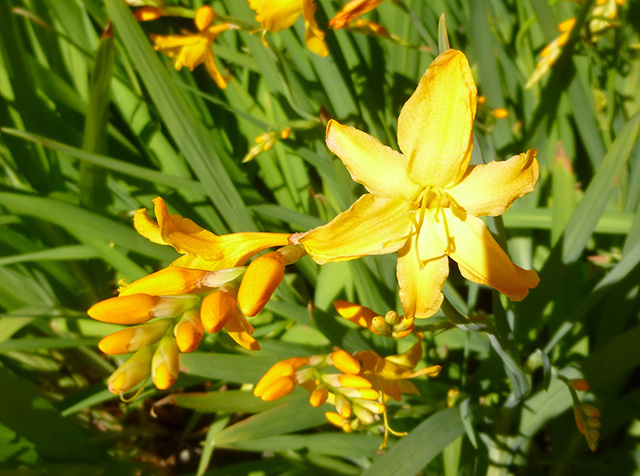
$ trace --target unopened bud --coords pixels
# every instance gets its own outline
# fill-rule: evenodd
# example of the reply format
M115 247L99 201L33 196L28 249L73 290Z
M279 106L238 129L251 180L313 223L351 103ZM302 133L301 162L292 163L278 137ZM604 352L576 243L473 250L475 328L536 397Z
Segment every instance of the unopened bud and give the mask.
M206 5L199 8L196 12L194 20L197 28L201 31L207 28L212 22L216 15L215 11L210 7L210 6Z
M504 108L495 108L492 113L493 117L497 119L501 119L505 118L509 116L509 111Z
M589 389L589 385L587 381L584 379L573 379L569 380L569 385L574 389L580 391L586 391Z
M272 401L282 397L290 393L295 387L295 380L290 376L283 376L278 378L274 381L261 393L260 398L264 401Z
M223 291L213 291L203 299L200 311L201 322L206 331L212 333L216 333L220 331L234 314L236 310L236 301L234 297Z
M98 344L99 349L106 354L113 355L123 354L135 352L142 348L153 344L160 340L167 330L170 322L168 319L162 319L151 323L127 328L116 332L103 338Z
M152 350L148 347L143 347L130 358L126 361L112 374L108 380L108 387L109 391L115 394L122 394L132 389L142 382L149 374L152 356Z
M356 374L360 372L361 367L359 362L350 354L343 350L339 350L330 354L330 359L333 365L339 370L345 373L352 374Z
M152 363L152 378L155 385L159 390L164 390L168 389L174 384L178 377L179 373L179 351L175 339L171 336L166 336L161 341L153 356Z
M144 6L134 11L134 17L137 21L141 22L148 21L152 21L157 19L166 15L166 12L162 9L157 7L149 6Z
M343 417L339 414L334 412L325 412L325 416L329 423L341 429L347 433L351 433L353 430L350 423L348 419Z
M366 424L370 424L374 421L374 417L372 413L360 405L354 404L352 407L353 412L357 418Z
M186 353L192 352L197 349L204 335L204 329L198 311L192 309L186 312L174 328L174 333L177 345L180 351Z
M309 403L314 407L318 407L325 403L328 397L329 393L325 386L319 386L312 392L309 399Z
M201 281L202 277L210 271L170 266L138 280L120 290L120 297L138 293L143 293L155 296L167 296L185 294L204 291Z
M238 305L241 311L247 316L252 317L259 313L265 306L284 277L285 261L284 257L280 254L276 252L270 252L257 258L250 263L240 285L238 293Z
M279 378L285 376L293 376L298 368L308 363L308 358L300 357L295 357L281 361L273 365L263 376L256 385L254 391L254 396L261 397L268 387Z
M145 322L154 317L153 310L161 298L145 294L133 294L133 295L114 297L99 302L93 305L87 312L90 317L98 321L116 324L137 324Z
M385 322L391 326L395 326L396 325L402 320L402 317L398 315L399 314L395 311L391 310L385 314L384 318Z

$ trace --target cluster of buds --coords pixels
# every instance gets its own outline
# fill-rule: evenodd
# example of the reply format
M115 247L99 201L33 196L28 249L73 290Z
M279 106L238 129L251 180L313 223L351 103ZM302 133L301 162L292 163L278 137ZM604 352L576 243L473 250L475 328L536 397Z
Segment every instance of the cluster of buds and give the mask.
M416 387L407 380L422 375L435 376L440 372L441 366L433 366L415 371L413 370L422 357L421 335L418 342L404 354L383 358L372 351L355 352L354 356L341 349L326 355L303 357L295 357L279 362L270 368L255 386L254 395L266 401L271 401L287 395L298 385L311 392L309 401L312 406L318 407L327 402L335 406L335 411L326 412L325 416L330 423L346 432L358 430L384 416L385 430L385 441L389 432L395 433L389 428L386 417L386 402L392 399L399 401L403 393L419 393Z
M575 379L567 380L563 379L568 386L574 403L574 414L577 427L584 436L590 449L596 451L600 434L599 429L601 425L600 420L600 412L593 404L581 402L577 396L576 391L587 391L589 388L588 382L583 379Z
M387 337L392 337L396 339L400 339L410 334L415 328L413 316L400 316L396 311L390 310L383 316L364 306L346 301L338 300L333 303L338 313L346 319L368 329L374 334Z
M282 129L270 131L260 135L255 138L256 145L252 147L244 157L242 161L244 163L251 161L258 155L263 152L270 150L276 143L278 138L285 140L289 138L292 132L290 126Z
M119 295L97 303L88 310L89 316L99 321L132 326L113 333L100 341L99 347L104 353L112 355L135 353L109 378L108 387L111 392L122 395L146 380L150 373L156 388L163 390L170 388L179 375L179 353L191 352L198 348L205 332L216 333L223 329L240 345L249 350L257 350L261 347L252 336L254 329L247 319L256 315L263 309L284 277L285 266L297 262L305 253L302 247L287 245L257 257L247 266L234 266L245 262L264 248L283 244L283 237L277 234L241 233L219 237L178 216L168 214L163 201L156 198L156 212L159 224L150 219L144 210L137 213L136 227L140 233L154 241L172 245L177 249L198 252L198 247L207 244L212 258L185 255L168 267L120 288ZM232 247L232 252L225 254L227 245ZM198 264L203 268L184 266ZM201 269L227 266L221 269Z

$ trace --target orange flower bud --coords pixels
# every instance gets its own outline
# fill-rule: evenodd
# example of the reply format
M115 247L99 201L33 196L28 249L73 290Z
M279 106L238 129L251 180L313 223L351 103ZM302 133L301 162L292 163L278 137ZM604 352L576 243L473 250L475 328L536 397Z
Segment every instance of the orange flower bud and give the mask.
M283 376L278 378L274 381L261 393L260 398L264 401L272 401L282 397L290 393L295 387L295 380L290 376Z
M185 268L174 266L170 266L161 270L151 274L134 282L120 290L120 297L138 293L143 293L155 296L167 296L201 292L206 290L200 280L210 271L195 269Z
M90 317L99 321L117 324L137 324L145 322L154 317L153 310L161 298L145 294L134 294L124 297L114 297L99 302L93 305L87 312Z
M347 433L352 433L352 428L349 420L334 412L326 412L325 416L329 423L341 429Z
M339 370L345 373L354 374L359 373L361 367L359 362L350 354L343 350L339 350L330 354L330 359L333 365Z
M134 16L135 19L140 22L148 21L152 21L166 15L166 12L162 9L157 7L149 6L143 6L135 11Z
M204 329L198 311L191 309L185 313L178 323L174 328L174 333L177 345L180 351L185 353L192 352L197 349L204 335Z
M238 293L238 303L239 307L246 316L253 317L263 309L282 280L284 276L285 260L283 256L276 252L270 252L253 260L248 267L242 280Z
M509 116L509 111L503 108L495 108L492 113L493 117L497 119L501 119L505 118Z
M336 300L333 304L337 311L342 317L363 327L368 327L372 320L377 314L372 310L366 307L346 301L340 300Z
M194 20L198 30L202 31L208 27L212 22L216 15L215 11L210 7L210 6L206 5L199 8L196 12Z
M254 392L254 396L261 397L268 387L279 378L285 376L292 376L298 368L308 363L309 358L297 357L292 358L281 361L273 365L263 376L256 385Z
M290 136L292 131L291 128L286 128L280 131L280 135L281 139L288 139Z
M569 380L569 385L574 389L580 391L586 391L589 389L589 385L587 381L584 379L573 379Z
M570 18L560 23L558 26L559 31L564 33L569 31L574 27L576 22L576 18Z
M200 311L201 322L206 330L211 333L216 333L220 331L234 314L236 309L236 299L228 293L223 291L214 291L208 295L203 299Z
M309 399L309 403L314 407L318 407L325 403L328 397L329 393L325 386L319 386L312 392Z
M160 390L165 390L171 387L175 382L179 374L179 353L177 345L174 338L170 336L165 336L160 342L158 347L153 355L151 368L153 381L156 387Z
M363 377L356 375L348 374L344 374L337 377L342 387L359 388L371 388L372 384L370 381Z
M152 350L148 347L143 347L130 358L121 365L110 377L107 384L109 391L115 394L121 394L126 392L137 386L146 378L149 373L152 356Z
M153 344L162 338L169 326L170 321L167 319L162 319L151 323L127 328L116 332L103 338L98 344L99 349L103 352L110 355L124 354L137 351L142 348Z

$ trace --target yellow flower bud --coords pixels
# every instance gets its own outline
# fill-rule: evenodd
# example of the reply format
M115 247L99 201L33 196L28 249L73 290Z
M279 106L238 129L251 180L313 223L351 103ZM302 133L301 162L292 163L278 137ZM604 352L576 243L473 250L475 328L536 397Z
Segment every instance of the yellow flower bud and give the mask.
M130 358L126 361L112 374L108 380L108 387L109 391L115 394L121 394L126 392L137 386L148 376L152 357L152 350L148 347L143 347Z
M228 293L223 291L214 291L208 295L203 299L200 311L200 316L202 324L207 331L211 333L216 333L220 331L234 314L236 309L236 299Z
M284 276L285 260L283 256L276 252L270 252L257 258L250 263L240 285L238 293L238 304L240 309L246 316L253 317L263 309L282 280Z
M208 27L212 22L216 15L215 11L210 7L210 6L206 5L199 8L196 12L194 20L198 30L202 31Z
M177 345L174 338L170 336L165 336L161 341L153 355L151 368L153 381L156 387L160 390L165 390L171 387L177 379L179 374L179 353Z
M291 128L286 128L280 131L280 135L281 139L288 139L290 136L292 131Z
M363 407L359 405L354 404L352 407L354 413L356 417L364 423L369 424L374 421L374 417L372 413Z
M339 350L330 354L330 359L333 365L339 370L345 373L354 374L359 373L361 367L359 362L350 354L343 350Z
M120 297L133 294L142 293L148 294L154 296L167 296L201 292L207 289L202 285L201 280L210 271L195 269L185 268L174 266L170 266L161 270L151 274L134 282L120 290Z
M325 412L325 416L329 423L341 429L347 433L352 433L352 428L349 420L334 412Z
M391 326L394 326L401 322L402 318L396 311L390 310L385 314L384 318L385 322Z
M292 376L298 368L308 363L309 359L302 357L295 357L281 361L273 365L264 375L256 385L254 392L254 396L261 397L268 387L279 378L285 376Z
M309 399L309 403L314 407L318 407L325 403L329 395L328 389L324 386L319 386L312 392Z
M197 349L204 335L204 329L200 317L199 312L194 309L186 311L178 323L174 328L174 333L177 345L180 351L185 353L192 352Z
M134 16L135 19L140 22L147 21L152 21L157 19L166 15L166 12L162 9L157 7L149 6L143 6L135 11Z
M261 393L260 398L264 401L272 401L282 397L290 393L295 387L295 381L293 377L289 376L283 376L278 378L274 381Z
M137 324L145 322L154 317L153 310L161 298L145 294L135 294L123 297L114 297L99 302L93 305L87 312L90 317L99 321L117 324Z
M352 408L351 403L344 395L340 394L336 394L335 399L335 405L338 412L342 417L347 418L351 417L351 412Z
M493 117L497 119L501 119L505 118L509 116L509 111L504 108L495 108L492 113Z
M385 410L385 406L379 402L371 400L361 399L356 399L354 402L354 412L356 406L361 407L374 414L382 414Z
M162 319L151 323L127 328L116 332L103 338L98 344L99 349L106 354L113 355L135 352L142 348L153 344L162 338L169 326L170 321L167 319Z

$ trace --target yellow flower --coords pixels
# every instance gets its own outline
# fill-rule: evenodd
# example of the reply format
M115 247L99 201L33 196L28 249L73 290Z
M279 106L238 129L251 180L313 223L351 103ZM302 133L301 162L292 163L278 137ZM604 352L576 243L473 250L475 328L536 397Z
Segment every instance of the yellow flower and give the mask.
M398 143L402 153L394 151L366 133L332 120L327 125L327 145L345 164L354 180L364 185L370 193L361 196L351 207L324 226L291 237L291 243L301 244L318 264L354 259L364 256L398 252L397 276L400 284L400 297L406 317L427 318L438 310L443 298L441 290L448 273L448 256L456 261L463 276L474 282L491 286L515 300L522 300L539 281L537 273L515 266L496 242L479 216L486 215L496 216L505 212L516 199L532 191L538 178L538 166L535 148L503 162L469 166L473 142L472 126L476 108L476 88L467 59L461 51L447 50L436 58L426 71L416 90L403 107L398 120Z
M351 0L344 5L343 7L334 17L329 23L329 26L336 30L343 27L358 17L376 8L383 0Z
M264 30L271 32L277 32L290 27L295 23L301 13L305 24L305 42L308 48L314 53L325 58L329 53L328 49L324 41L324 32L318 28L315 18L316 6L313 0L249 0L250 8L257 12L256 19L261 25Z
M179 70L184 66L188 67L191 71L200 64L204 63L207 71L221 89L225 89L229 79L222 75L216 66L212 49L213 43L219 34L224 31L237 28L234 24L226 23L209 26L214 16L208 11L212 11L210 7L203 7L196 12L196 25L200 31L197 33L181 35L150 35L156 51L163 52L173 59L174 69Z
M185 255L172 263L173 266L206 270L220 270L244 265L253 255L268 248L287 245L290 235L281 233L246 232L230 234L219 236L202 228L190 220L177 215L169 214L163 199L159 197L154 200L156 221L152 220L145 209L138 210L134 217L134 225L138 233L155 243L172 246L180 253Z

